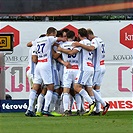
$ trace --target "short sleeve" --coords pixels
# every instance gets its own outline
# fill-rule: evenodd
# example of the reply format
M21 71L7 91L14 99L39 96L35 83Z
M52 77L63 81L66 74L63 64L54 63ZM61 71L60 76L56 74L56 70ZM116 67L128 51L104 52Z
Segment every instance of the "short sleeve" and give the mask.
M36 46L32 46L32 55L37 55L37 47Z
M57 37L51 36L49 36L49 40L52 45L57 41Z
M94 46L95 48L95 50L98 46L98 41L97 43L96 39L93 39L91 42L91 46Z

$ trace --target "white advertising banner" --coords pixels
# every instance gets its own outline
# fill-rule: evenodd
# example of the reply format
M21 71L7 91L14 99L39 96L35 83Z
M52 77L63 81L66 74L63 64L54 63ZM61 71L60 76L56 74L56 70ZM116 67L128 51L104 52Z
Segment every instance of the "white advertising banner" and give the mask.
M101 88L101 93L103 98L108 101L118 101L118 99L126 99L127 101L131 101L131 105L129 109L133 109L132 99L133 85L133 76L131 72L132 61L133 59L131 48L133 48L133 28L132 21L75 21L69 22L0 22L0 32L5 31L5 29L14 30L15 35L14 39L15 43L15 47L14 48L13 53L5 56L5 83L6 93L11 95L13 99L28 99L30 89L28 81L26 77L26 70L28 63L28 52L29 48L25 47L27 43L39 37L42 33L46 33L47 28L52 26L59 30L67 26L72 27L76 29L83 28L91 28L96 36L102 38L105 43L106 56L105 63L106 67L106 71ZM127 104L125 102L121 104Z

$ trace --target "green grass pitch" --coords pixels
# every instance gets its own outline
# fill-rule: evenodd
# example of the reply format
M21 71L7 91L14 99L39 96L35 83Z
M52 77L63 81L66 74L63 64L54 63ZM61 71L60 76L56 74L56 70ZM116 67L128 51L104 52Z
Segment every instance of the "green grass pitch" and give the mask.
M28 117L24 116L24 113L0 113L0 133L133 133L133 111L110 111L104 116L79 116L59 117L45 117Z

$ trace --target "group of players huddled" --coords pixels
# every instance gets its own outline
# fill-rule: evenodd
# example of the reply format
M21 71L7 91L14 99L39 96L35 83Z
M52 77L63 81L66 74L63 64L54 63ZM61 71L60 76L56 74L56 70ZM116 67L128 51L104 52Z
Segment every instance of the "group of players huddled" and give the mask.
M105 72L105 65L104 61L105 57L105 45L102 39L94 35L93 30L89 29L82 28L78 29L78 36L75 36L75 32L71 30L67 29L63 29L58 31L53 27L49 27L46 34L43 34L38 38L28 43L27 46L30 47L29 54L29 62L27 74L28 79L31 86L31 90L29 96L29 106L24 116L30 116L30 117L47 115L48 116L62 116L85 115L100 115L101 105L103 106L102 116L106 114L108 110L110 105L101 98L100 92L100 88ZM72 110L73 101L75 101L77 109L76 113L73 113ZM89 103L89 109L86 111L84 107L84 103L85 101ZM37 100L37 109L35 113L35 106Z

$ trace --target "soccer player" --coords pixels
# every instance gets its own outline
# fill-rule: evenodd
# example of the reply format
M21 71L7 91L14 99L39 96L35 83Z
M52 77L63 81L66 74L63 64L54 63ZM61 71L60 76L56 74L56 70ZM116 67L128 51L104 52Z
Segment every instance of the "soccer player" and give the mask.
M104 64L105 56L105 44L102 39L94 35L93 31L91 29L87 29L88 37L88 38L91 42L91 47L92 45L93 49L95 49L93 53L94 57L93 63L94 65L94 74L93 83L93 87L99 95L101 95L100 92L100 88L105 72L105 62ZM96 109L94 113L94 115L100 115L100 106L101 108L100 104L101 105L97 100L96 105ZM107 102L106 106L103 107L103 111L102 115L105 115L107 112L110 105Z
M80 56L79 54L78 51L79 52L81 48L76 48L75 49L74 48L75 54L73 55L69 55L65 53L62 53L62 59L65 61L70 62L71 66L71 68L65 67L64 66L63 82L63 101L64 111L64 115L68 116L69 114L68 109L69 111L70 95L69 97L70 93L70 89L74 88L72 86L73 84L79 69L79 56ZM68 50L70 49L71 51L73 48L72 43L75 41L73 41L75 38L75 34L72 30L68 31L66 35L67 37L67 41L65 42L59 47L58 48L59 51L63 51L63 49ZM81 108L81 96L78 94L76 94L76 102L78 98L79 102L80 100L80 104L77 103L78 106L77 107L79 111ZM78 54L76 54L76 53L78 53Z
M32 59L32 50L34 45L35 47L36 41L35 39L34 41L32 41L28 43L27 42L27 47L30 47L29 51L28 60L28 65L26 75L28 78L29 83L31 90L33 87L33 83L34 71L36 66L36 62L33 62ZM36 96L33 107L33 111L35 112L35 107L36 103L37 95Z
M80 53L81 57L82 58L78 58L78 60L75 60L79 63L78 67L80 67L80 71L78 71L78 73L75 79L74 88L74 90L80 94L80 95L84 97L86 101L90 104L90 108L89 112L85 113L85 115L90 115L92 112L95 106L95 102L92 100L88 94L82 87L85 86L88 88L90 88L91 95L94 97L94 95L92 90L93 89L89 87L91 86L92 88L92 81L94 70L92 63L92 54L90 53L86 50L82 49ZM84 28L78 30L79 34L79 38L81 39L81 44L83 41L85 46L86 45L90 44L90 42L87 38L87 32ZM70 50L60 49L60 51L65 53L69 55L67 56L72 56L72 58L75 58L77 53L75 52L78 52L71 49ZM75 65L74 67L76 67ZM88 76L89 74L89 78Z
M36 57L38 62L35 69L35 73L33 83L33 88L30 93L29 100L29 109L26 115L27 116L35 116L34 112L33 111L33 105L36 95L37 92L39 88L42 83L47 86L47 91L45 97L45 102L42 114L45 115L51 116L52 115L48 112L48 108L50 104L52 98L54 87L53 75L52 60L52 51L51 51L53 44L57 41L64 41L64 39L59 37L58 38L56 37L57 31L54 27L49 27L47 30L47 35L44 37L39 38L36 42L36 46L34 46L33 51L32 57L36 59Z
M32 52L33 46L37 45L36 44L36 40L32 41L28 43L27 42L27 47L30 47L28 59L29 61L28 60L29 63L28 68L27 75L31 89L32 89L33 85L33 83L34 71L37 63L37 59L36 61L34 60L33 62L32 57ZM36 99L37 101L37 113L40 109L41 110L42 105L44 100L44 95L46 92L46 87L45 89L44 85L40 85L40 88L38 92L37 93L33 106L33 112L35 112ZM46 36L46 34L42 34L38 37L40 38ZM28 107L28 109L25 114L27 114L27 112L29 109Z
M80 42L80 43L78 42L74 43L74 46L81 47L84 49L86 49L90 51L94 51L92 52L93 56L93 61L92 61L94 65L94 72L93 83L94 89L95 89L98 90L96 93L95 90L93 90L94 96L95 94L96 101L101 103L103 106L103 111L102 115L105 115L108 110L109 106L109 104L104 102L99 94L96 94L99 93L99 90L100 85L104 74L105 73L104 58L105 57L104 44L102 40L97 37L95 37L93 33L89 28L87 31L87 36L90 41L91 41L91 45L89 45L87 46ZM97 112L92 113L95 115L99 115L100 113L100 107L98 103L97 106ZM94 39L94 41L91 40Z

